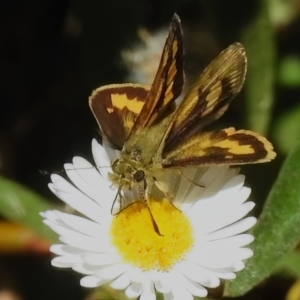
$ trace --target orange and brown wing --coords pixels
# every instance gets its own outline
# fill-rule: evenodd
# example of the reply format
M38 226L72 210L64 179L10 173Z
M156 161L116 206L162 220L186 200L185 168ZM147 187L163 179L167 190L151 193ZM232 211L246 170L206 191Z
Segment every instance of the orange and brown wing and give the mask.
M233 127L213 132L205 132L196 134L189 139L182 143L177 147L168 152L163 158L162 163L164 168L179 166L183 167L190 165L201 165L205 166L212 165L221 165L242 164L267 162L275 158L276 154L273 150L272 144L265 138L256 133L246 130L235 130Z
M133 129L133 133L138 130L152 125L159 121L175 109L174 100L179 97L182 92L184 80L183 61L183 43L181 23L179 17L175 14L172 20L169 33L165 43L162 55L156 75L142 110L135 122Z
M207 125L220 117L226 111L232 100L239 92L242 88L245 77L247 60L244 47L238 43L234 43L218 55L208 66L203 72L187 94L178 108L173 119L172 124L165 142L164 154L178 145L194 133L198 132Z
M103 134L105 134L108 138L118 149L122 149L123 146L128 137L137 118L143 107L148 94L150 87L142 85L128 83L130 84L114 84L101 87L95 90L90 97L89 100L90 107L98 123Z

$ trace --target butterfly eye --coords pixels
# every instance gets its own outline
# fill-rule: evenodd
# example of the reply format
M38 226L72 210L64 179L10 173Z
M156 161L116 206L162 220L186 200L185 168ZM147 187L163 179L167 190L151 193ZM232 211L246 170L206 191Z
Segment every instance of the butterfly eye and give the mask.
M145 175L144 171L141 170L137 170L133 175L133 179L137 182L141 182L140 181L144 180L145 176Z

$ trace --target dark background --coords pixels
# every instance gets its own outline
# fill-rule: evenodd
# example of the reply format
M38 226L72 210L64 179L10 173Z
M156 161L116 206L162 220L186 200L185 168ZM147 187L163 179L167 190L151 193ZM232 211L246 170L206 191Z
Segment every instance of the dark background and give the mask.
M104 84L124 82L128 74L120 55L122 49L131 47L137 41L137 29L143 26L152 31L168 25L174 12L178 13L182 20L186 41L186 66L187 78L190 82L216 54L231 43L239 40L240 31L251 18L257 7L258 1L224 0L203 1L199 0L133 0L129 1L113 0L70 1L62 0L1 0L0 6L0 171L2 175L25 185L50 199L54 198L48 190L49 176L40 173L61 172L63 164L76 155L91 158L91 139L97 136L97 126L88 106L88 98L92 90ZM22 256L17 257L8 255L0 257L0 279L6 278L7 285L13 287L23 299L83 299L86 292L78 286L79 277L70 272L58 270L50 267L50 257ZM300 26L298 16L286 26L275 31L277 57L290 53L299 53L300 45L299 40ZM263 199L275 178L283 157L279 152L279 159L262 175L260 165L253 174L253 166L244 168L244 173L249 173L248 182L259 181L260 176L269 178L262 183L261 193L254 190L254 194ZM274 111L274 117L296 103L300 95L300 88L288 89L276 86L276 101ZM226 115L222 118L221 123L235 126L239 128L245 126L241 105L234 103ZM292 101L284 101L287 97Z

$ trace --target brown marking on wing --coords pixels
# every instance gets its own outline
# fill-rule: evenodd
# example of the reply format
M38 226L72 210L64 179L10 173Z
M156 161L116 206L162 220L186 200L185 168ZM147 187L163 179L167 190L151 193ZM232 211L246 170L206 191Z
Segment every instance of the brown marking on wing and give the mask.
M174 100L181 94L184 80L183 67L183 44L181 23L179 17L175 14L170 25L170 29L163 51L159 66L153 83L143 108L134 125L133 132L159 122L163 118L175 109Z
M98 123L103 134L105 134L108 138L118 149L122 148L131 131L136 119L143 107L150 88L146 86L137 84L132 84L114 84L101 87L95 90L90 97L89 100L90 107Z
M269 161L275 158L276 154L273 150L272 144L265 138L254 132L245 130L239 130L237 131L233 128L228 128L223 130L212 132L205 132L196 134L163 157L163 166L168 167L194 165L226 165L237 164L260 163Z
M244 47L240 43L235 43L230 46L219 54L207 67L200 76L194 85L184 98L177 110L174 117L172 126L167 136L163 152L166 153L197 132L207 125L220 117L227 109L235 95L237 95L242 88L246 72L246 56Z

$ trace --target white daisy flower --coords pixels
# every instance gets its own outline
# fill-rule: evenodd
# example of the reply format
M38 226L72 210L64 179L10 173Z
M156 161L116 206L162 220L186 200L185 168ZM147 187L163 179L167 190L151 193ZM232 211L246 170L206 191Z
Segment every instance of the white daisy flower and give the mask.
M144 201L136 201L117 214L112 214L111 210L116 194L116 189L107 178L111 168L95 168L87 161L80 157L74 157L72 164L65 164L65 170L71 182L56 174L51 176L52 182L49 187L53 193L82 215L73 215L55 210L43 212L44 223L57 233L62 244L53 245L50 250L57 255L52 261L52 265L62 268L70 268L85 275L80 282L83 287L96 287L108 283L116 290L124 290L128 298L140 297L141 300L155 300L157 292L163 293L165 299L192 300L194 296L203 297L207 296L207 288L217 288L222 280L233 280L236 276L235 272L245 268L244 261L253 255L252 249L245 247L253 241L253 236L245 232L256 223L256 218L246 215L254 208L254 202L246 202L251 190L244 186L244 176L238 174L238 170L224 166L205 168L187 168L172 204L162 198L158 201L150 200L151 210L160 231L160 235L155 231L148 207ZM101 146L93 139L92 150L96 166L110 166L110 161L118 156L118 152Z

